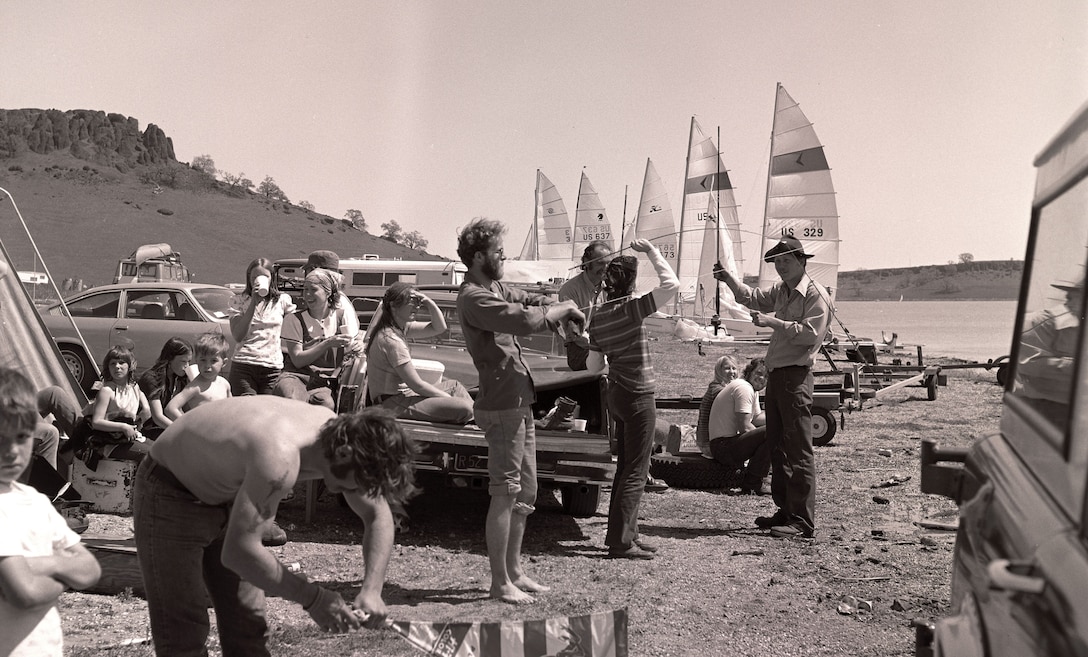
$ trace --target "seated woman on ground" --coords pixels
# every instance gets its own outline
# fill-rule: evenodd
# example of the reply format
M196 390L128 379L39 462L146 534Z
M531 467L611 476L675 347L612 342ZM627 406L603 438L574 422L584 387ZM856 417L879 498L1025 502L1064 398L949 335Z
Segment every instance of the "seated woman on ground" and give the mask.
M353 311L340 306L340 273L320 268L311 270L305 277L302 296L307 308L285 317L281 330L281 347L284 354L284 368L274 389L274 394L334 409L335 403L332 391L329 386L342 362L345 348L351 346L358 330L357 325L346 322L347 314Z
M173 336L164 343L158 359L152 367L143 373L139 379L139 387L148 400L151 416L144 424L142 431L145 437L154 441L173 421L164 414L164 409L173 397L184 388L189 381L186 370L192 360L193 348L186 340Z
M710 441L709 426L711 409L715 398L725 385L736 378L738 374L737 368L732 358L728 356L721 356L716 362L713 380L709 383L700 403L696 429L696 445L704 457L710 460L714 458L710 450Z
M464 386L458 380L446 379L433 385L423 380L413 365L406 337L424 338L440 335L448 330L444 317L434 301L419 292L409 283L395 282L388 288L383 298L370 339L365 348L367 359L367 382L369 402L390 410L400 418L444 423L465 424L473 420L473 401ZM430 322L412 321L421 305L426 307L430 317Z
M758 394L767 384L768 374L763 358L754 358L746 366L742 375L726 384L714 399L710 416L709 428L711 439L710 448L715 460L730 468L744 467L744 473L741 483L741 492L745 494L769 494L770 490L764 481L770 471L770 452L766 438L765 416L759 405Z
M96 397L84 410L90 430L85 439L93 452L102 447L101 454L115 459L140 461L149 450L149 446L142 441L143 437L138 428L150 417L149 405L146 397L135 382L136 361L130 349L117 345L109 350L103 360L102 376L103 384ZM97 461L88 460L88 467ZM97 459L95 455L88 459Z

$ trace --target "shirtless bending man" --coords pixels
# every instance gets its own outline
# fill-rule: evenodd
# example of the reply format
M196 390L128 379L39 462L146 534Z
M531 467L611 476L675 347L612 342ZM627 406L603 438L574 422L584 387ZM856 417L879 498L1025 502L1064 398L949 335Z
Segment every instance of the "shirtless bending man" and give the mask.
M264 594L285 598L300 604L323 630L341 632L359 628L363 623L340 595L289 571L261 542L262 534L271 526L281 500L298 481L321 479L332 493L343 493L349 505L365 524L363 546L365 576L353 606L369 615L368 626L378 627L387 613L381 594L394 534L390 503L401 504L415 492L412 461L416 448L388 413L377 408L338 416L326 408L276 396L262 395L231 398L199 406L178 419L159 437L138 471L134 496L134 525L156 653L162 655L201 655L210 629L204 589L215 608L223 655L267 655Z

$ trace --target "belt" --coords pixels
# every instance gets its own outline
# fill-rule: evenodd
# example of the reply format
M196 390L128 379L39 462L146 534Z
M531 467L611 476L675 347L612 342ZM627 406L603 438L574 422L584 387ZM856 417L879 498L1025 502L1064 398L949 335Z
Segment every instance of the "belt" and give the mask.
M156 461L148 454L144 460L144 465L147 469L147 476L150 478L155 478L162 482L167 484L191 497L195 503L206 506L220 506L225 507L230 505L225 504L219 505L213 505L204 503L196 496L164 465Z
M807 365L789 365L783 366L776 367L769 372L775 372L783 370L795 369L806 370L806 371L811 369L811 367Z

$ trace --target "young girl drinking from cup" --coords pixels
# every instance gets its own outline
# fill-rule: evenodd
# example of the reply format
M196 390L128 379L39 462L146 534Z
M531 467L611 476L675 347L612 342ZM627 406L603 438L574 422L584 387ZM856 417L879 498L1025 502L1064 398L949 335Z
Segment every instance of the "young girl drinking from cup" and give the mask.
M229 379L233 396L272 394L284 364L280 344L281 328L285 317L296 310L289 295L281 293L272 286L272 262L264 258L257 258L249 264L246 271L246 285L242 293L233 297L228 310L231 332L237 344L232 361Z

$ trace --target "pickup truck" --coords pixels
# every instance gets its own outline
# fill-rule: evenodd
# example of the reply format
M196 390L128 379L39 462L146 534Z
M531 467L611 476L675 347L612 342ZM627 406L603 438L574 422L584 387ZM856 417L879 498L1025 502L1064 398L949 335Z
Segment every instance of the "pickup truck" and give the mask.
M536 417L544 417L561 395L577 401L576 417L586 420L586 431L536 429L538 479L539 487L558 489L564 511L575 516L592 516L596 511L603 485L610 484L615 470L611 450L611 426L606 393L607 382L603 374L571 371L566 363L562 340L552 334L543 333L519 338L525 361L532 371L538 399L532 408ZM402 419L402 426L422 447L416 463L418 474L442 476L447 485L463 488L487 489L487 446L483 431L474 425L460 426ZM478 373L463 343L456 310L457 288L452 286L421 286L422 291L435 301L444 314L450 330L442 336L412 343L413 359L421 375L451 377L460 381L474 395L478 387ZM425 308L417 319L426 322ZM350 384L352 376L343 381Z

